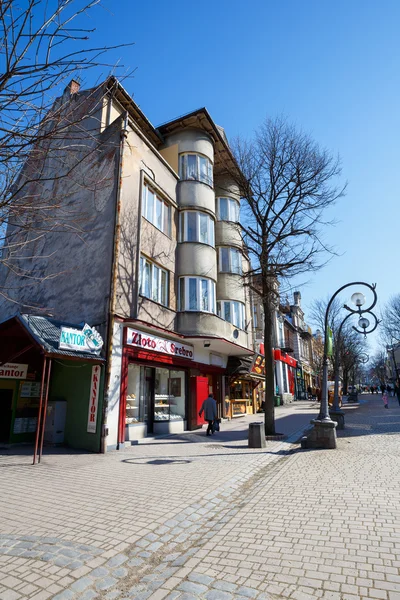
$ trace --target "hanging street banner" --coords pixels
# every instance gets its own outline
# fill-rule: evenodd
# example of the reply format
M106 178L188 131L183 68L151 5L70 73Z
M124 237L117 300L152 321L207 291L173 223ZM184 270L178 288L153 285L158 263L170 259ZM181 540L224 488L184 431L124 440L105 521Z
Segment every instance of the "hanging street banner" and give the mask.
M104 343L102 338L95 328L85 324L82 330L68 327L61 327L61 331L59 343L59 349L86 352L98 355L102 348Z
M101 373L100 366L96 365L92 367L91 383L89 403L88 423L87 428L87 432L92 433L96 433L97 415L98 402L100 381L100 371Z
M327 333L327 355L328 357L332 357L333 349L333 333L331 328L329 327L328 326Z

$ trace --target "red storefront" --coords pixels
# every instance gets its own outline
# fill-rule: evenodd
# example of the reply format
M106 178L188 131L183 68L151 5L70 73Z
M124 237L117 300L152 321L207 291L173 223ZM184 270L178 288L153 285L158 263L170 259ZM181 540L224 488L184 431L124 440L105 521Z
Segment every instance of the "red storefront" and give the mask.
M128 326L124 328L121 375L118 444L134 441L149 435L162 435L195 429L201 426L205 421L197 415L203 401L211 391L218 402L222 399L221 381L226 370L218 366L199 363L194 360L194 348L179 338L174 339L163 337Z
M287 377L288 387L289 393L295 396L296 369L297 365L297 361L292 357L283 351L279 349L274 349L274 358L276 361L280 361L287 367L283 374L287 373Z

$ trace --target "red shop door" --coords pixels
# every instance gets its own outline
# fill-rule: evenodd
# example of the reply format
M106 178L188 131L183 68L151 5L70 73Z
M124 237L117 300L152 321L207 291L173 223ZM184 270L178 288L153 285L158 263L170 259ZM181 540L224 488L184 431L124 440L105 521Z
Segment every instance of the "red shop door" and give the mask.
M196 428L204 424L204 415L201 417L199 417L199 412L203 402L208 396L209 390L209 382L207 377L195 376L191 378L191 402L192 412L191 425L191 429Z
M288 366L287 370L288 372L289 386L289 390L290 394L294 395L295 393L295 378L294 371L292 367Z

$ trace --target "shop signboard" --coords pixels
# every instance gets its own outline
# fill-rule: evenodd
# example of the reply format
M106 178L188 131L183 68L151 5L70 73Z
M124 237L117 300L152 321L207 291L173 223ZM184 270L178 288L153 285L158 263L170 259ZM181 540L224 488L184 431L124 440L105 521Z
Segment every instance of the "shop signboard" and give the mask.
M0 378L15 379L26 379L27 376L28 364L6 363L1 365L0 366Z
M258 375L265 375L265 358L264 356L260 354L256 354L253 360L252 368L251 369L251 373L254 373Z
M141 332L131 328L127 328L127 345L131 346L152 352L158 352L191 360L194 360L194 355L193 346L170 340L154 336L144 332Z
M61 330L59 342L59 349L76 351L81 352L86 352L94 354L99 354L104 343L102 338L95 328L85 324L82 329L78 329L67 327L61 327Z
M88 421L87 430L88 433L96 433L97 416L98 400L99 395L100 375L100 367L96 365L92 367L91 383L89 403Z

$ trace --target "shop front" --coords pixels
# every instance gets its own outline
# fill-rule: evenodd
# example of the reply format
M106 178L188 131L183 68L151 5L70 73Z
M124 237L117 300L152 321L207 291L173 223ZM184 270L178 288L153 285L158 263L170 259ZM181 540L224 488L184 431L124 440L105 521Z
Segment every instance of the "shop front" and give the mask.
M257 353L253 358L245 357L229 357L227 368L228 375L225 380L225 394L226 416L232 418L241 417L247 414L254 414L260 409L263 401L263 383L265 375L265 357Z
M205 419L198 415L202 403L209 393L213 393L221 415L222 411L222 375L226 370L217 364L205 364L195 361L195 350L193 345L185 343L181 339L162 337L149 332L128 326L124 328L121 376L118 447L126 442L131 443L150 435L160 435L175 434L201 427Z
M100 450L102 367L104 359L99 356L101 338L94 329L88 327L86 335L81 328L65 327L59 323L43 317L20 315L0 324L0 444L7 446L24 443L34 445L34 461L41 456L44 445L67 445L71 447L95 451ZM61 337L68 332L75 336L67 349ZM96 335L95 343L88 344L88 335ZM77 341L79 350L70 347Z
M307 398L307 390L302 368L299 363L296 369L296 399L299 400L306 400Z
M280 349L274 349L274 357L276 365L276 375L278 392L283 402L290 402L296 398L296 376L297 360L282 350Z

